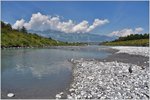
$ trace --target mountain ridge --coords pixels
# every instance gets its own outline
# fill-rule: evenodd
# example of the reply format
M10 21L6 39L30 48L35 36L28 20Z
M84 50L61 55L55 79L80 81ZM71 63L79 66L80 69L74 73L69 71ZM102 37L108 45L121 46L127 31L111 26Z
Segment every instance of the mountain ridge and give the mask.
M101 35L89 33L64 33L62 32L49 30L45 31L34 31L30 30L31 33L35 33L42 36L46 37L50 37L56 40L62 41L65 42L100 42L107 41L111 41L117 38L115 37L110 37L105 35Z

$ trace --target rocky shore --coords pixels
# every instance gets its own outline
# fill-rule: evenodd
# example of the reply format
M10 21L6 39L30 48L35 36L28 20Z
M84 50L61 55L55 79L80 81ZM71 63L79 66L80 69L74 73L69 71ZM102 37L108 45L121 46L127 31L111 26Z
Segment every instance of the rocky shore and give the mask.
M149 69L149 47L113 47L109 49L115 49L119 51L115 53L108 57L104 59L98 60L92 60L82 59L76 60L72 59L71 61L75 66L73 69L73 73L74 79L70 87L69 92L70 93L66 94L66 98L71 99L115 99L119 100L123 99L144 100L148 100L149 98L149 74L150 76ZM58 99L62 97L63 93L59 94L57 94L56 97ZM135 60L130 60L133 59Z

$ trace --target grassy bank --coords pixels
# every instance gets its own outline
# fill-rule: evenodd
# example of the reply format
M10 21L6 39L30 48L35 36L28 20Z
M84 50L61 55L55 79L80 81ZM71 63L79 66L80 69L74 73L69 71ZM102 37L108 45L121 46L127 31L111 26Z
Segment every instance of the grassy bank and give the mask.
M6 33L2 32L1 37L1 47L7 47L5 48L10 47L39 47L54 46L72 46L83 45L80 43L72 43L57 41L50 38L47 38L39 36L36 34L27 33L26 35L26 33L16 32L8 32Z
M122 41L118 41L106 42L102 43L102 45L111 46L149 46L149 39L139 39L135 40L130 40Z
M53 39L40 36L36 34L28 33L25 28L23 29L18 30L12 29L11 25L10 24L6 24L2 22L1 23L1 46L2 48L17 47L39 47L54 46L73 46L84 45L81 43L72 43L57 41Z

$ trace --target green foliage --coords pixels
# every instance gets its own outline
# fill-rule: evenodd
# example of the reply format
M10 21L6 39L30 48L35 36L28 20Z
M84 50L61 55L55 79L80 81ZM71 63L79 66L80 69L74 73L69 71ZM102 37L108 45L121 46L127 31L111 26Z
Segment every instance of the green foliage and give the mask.
M124 41L131 40L144 39L149 39L149 34L145 34L147 33L143 34L133 34L123 37L118 37L120 38L114 41Z
M27 31L25 27L23 26L20 30L20 32L25 33L27 33Z
M11 31L12 29L11 25L9 24L7 24L1 21L1 27L4 31L5 30Z
M149 46L149 39L137 39L139 40L135 40L121 41L109 42L105 42L104 45L111 46Z
M20 30L18 30L12 29L10 24L6 24L1 21L1 45L2 49L4 47L38 47L53 46L64 45L62 46L75 45L81 45L81 43L69 43L53 40L52 38L48 38L40 36L36 34L32 34L27 32L27 31L24 27ZM23 33L28 33L26 34Z
M120 37L117 39L113 41L107 42L109 41L101 43L102 45L113 46L149 46L149 34L145 34L147 33L143 34L133 34L135 35L132 34L124 37Z

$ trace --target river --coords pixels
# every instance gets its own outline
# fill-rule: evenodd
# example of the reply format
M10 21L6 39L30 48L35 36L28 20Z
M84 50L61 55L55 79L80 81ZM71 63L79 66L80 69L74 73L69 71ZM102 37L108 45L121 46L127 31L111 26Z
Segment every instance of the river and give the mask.
M71 64L69 60L73 58L74 59L86 58L87 59L99 59L107 57L107 56L111 54L107 52L104 49L109 47L101 46L75 46L69 47L64 47L43 48L13 49L9 49L1 50L1 80L2 98L8 98L7 95L9 93L14 93L15 95L16 96L11 98L26 99L54 99L56 94L62 91L67 91L72 80L72 69L73 65Z

